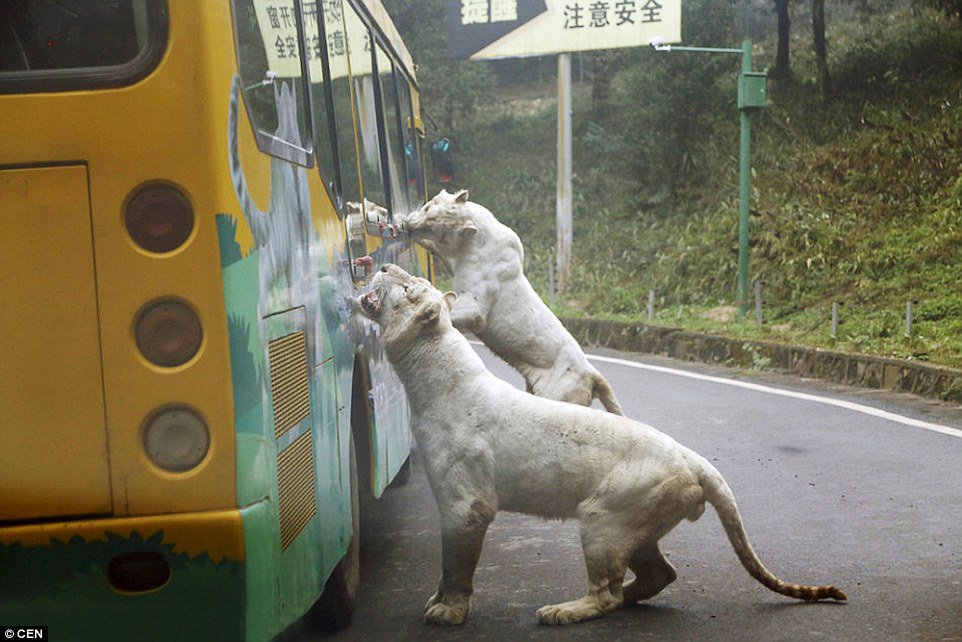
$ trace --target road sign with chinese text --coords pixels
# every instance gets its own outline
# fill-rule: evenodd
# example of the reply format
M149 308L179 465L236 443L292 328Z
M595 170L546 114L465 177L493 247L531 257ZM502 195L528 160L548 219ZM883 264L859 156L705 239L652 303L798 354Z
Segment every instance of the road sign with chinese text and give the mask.
M681 0L448 0L448 52L451 57L475 60L540 55L567 52L628 47L647 45L652 38L660 36L667 42L679 42L681 35Z

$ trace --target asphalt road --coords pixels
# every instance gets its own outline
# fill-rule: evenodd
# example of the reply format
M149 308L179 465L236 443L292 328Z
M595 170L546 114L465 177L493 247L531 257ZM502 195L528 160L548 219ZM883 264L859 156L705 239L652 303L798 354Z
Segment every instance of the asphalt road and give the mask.
M416 452L409 483L362 507L362 580L359 605L352 624L333 640L642 640L962 640L962 432L946 434L857 409L865 407L962 430L962 409L890 393L874 393L773 375L748 373L599 350L599 354L767 388L757 389L610 362L595 362L611 383L627 415L646 421L712 460L734 489L750 539L763 562L782 580L811 584L835 584L848 593L849 603L804 604L772 593L750 578L739 564L711 507L697 523L682 522L661 544L678 570L678 580L654 599L595 621L559 628L538 625L534 611L541 606L583 596L586 582L576 522L551 522L502 512L490 527L476 577L472 615L465 625L445 630L421 624L422 605L433 592L440 573L440 547L437 511ZM479 347L493 372L520 385L520 377ZM832 399L827 403L766 392L770 387Z

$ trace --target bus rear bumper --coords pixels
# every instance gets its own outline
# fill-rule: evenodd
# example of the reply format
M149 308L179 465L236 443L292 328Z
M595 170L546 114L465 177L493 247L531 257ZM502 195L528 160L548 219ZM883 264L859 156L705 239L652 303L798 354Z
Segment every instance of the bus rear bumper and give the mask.
M155 516L95 519L0 527L0 621L21 626L47 626L52 639L207 639L245 639L246 572L242 513L236 510Z

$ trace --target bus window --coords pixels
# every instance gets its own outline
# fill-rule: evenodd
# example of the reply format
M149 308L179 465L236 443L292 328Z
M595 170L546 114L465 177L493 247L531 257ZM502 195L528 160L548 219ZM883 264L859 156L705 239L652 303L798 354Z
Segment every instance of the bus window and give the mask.
M112 3L95 0L79 0L69 3L58 3L47 0L8 0L0 3L0 90L4 93L37 90L53 91L129 84L143 77L158 62L166 40L166 4L161 2L149 3L145 0L118 0Z
M321 0L324 10L324 24L327 41L327 55L329 66L333 111L332 116L336 125L336 145L341 183L339 192L341 208L348 202L359 202L361 198L357 161L357 150L354 137L351 90L348 72L347 39L345 33L344 10L341 0Z
M312 0L303 0L302 5L307 53L309 64L312 119L315 149L322 180L332 195L341 195L340 181L337 164L337 149L332 143L336 130L332 116L333 106L330 102L327 79L330 75L330 68L327 63L326 28L322 6L329 3Z
M343 6L351 73L354 83L353 87L358 133L362 185L364 198L382 206L388 206L384 184L383 184L377 121L375 93L372 72L373 67L370 32L352 7L348 4Z
M301 60L302 54L298 36L296 16L286 6L280 14L268 10L274 8L270 0L235 0L234 4L238 66L244 90L244 101L255 130L258 147L266 153L310 167L312 146L307 120L307 113Z
M420 138L416 129L409 82L403 74L396 72L395 77L397 85L402 128L401 128L407 181L406 192L409 206L413 209L425 199L425 190L420 155Z
M401 140L401 126L399 104L394 76L393 64L379 42L375 45L376 62L382 106L383 128L385 135L386 158L389 172L388 177L392 202L390 208L393 213L401 212L408 213L415 204L408 201L404 187L406 169L403 162L403 152Z

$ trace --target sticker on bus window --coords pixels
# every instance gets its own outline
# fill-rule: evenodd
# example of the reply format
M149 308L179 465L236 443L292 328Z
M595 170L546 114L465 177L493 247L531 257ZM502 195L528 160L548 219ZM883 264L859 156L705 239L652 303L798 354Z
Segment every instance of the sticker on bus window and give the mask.
M301 46L298 38L296 8L291 0L254 0L253 3L270 71L276 76L294 78L301 76ZM312 64L311 73L321 73L320 65L318 60L316 70ZM310 61L313 57L309 47L307 53Z
M326 47L332 79L348 76L348 55L357 47L366 52L371 52L371 40L369 31L359 19L344 20L345 6L341 0L329 0L307 1L302 3L306 48L302 49L298 38L296 8L292 0L254 0L253 4L269 67L276 76L294 78L301 77L301 53L307 58L312 77L320 78L322 73L321 63L322 47ZM371 71L370 56L351 57L351 69L354 75L369 75ZM326 32L326 43L322 43L318 23L318 5L322 6ZM347 11L354 11L348 4Z

